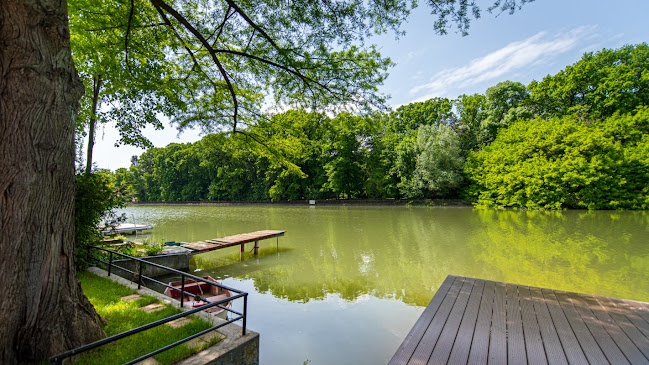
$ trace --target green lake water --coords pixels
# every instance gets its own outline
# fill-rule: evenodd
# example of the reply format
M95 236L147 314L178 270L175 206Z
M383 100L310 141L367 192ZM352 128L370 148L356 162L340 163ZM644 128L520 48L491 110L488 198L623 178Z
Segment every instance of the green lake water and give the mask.
M152 233L145 236L157 240L189 242L266 229L287 230L286 236L279 238L279 250L276 239L261 241L259 257L247 252L242 257L237 246L195 256L192 260L192 273L216 277L225 284L248 292L249 328L260 333L260 360L262 364L303 364L307 359L312 364L386 364L448 274L645 301L649 301L649 213L596 211L539 212L461 208L399 207L186 206L136 206L124 209L128 218L154 225Z

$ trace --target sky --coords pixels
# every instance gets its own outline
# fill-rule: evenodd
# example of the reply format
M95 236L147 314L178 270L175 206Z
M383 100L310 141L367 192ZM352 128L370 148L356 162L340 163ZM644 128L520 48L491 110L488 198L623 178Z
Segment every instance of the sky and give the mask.
M420 0L420 6L414 10L403 28L407 34L396 39L393 34L370 38L365 42L376 44L382 55L390 57L396 65L389 70L390 76L378 90L391 96L388 103L393 108L416 101L422 101L435 97L455 98L462 94L484 93L488 88L506 80L517 81L526 85L530 82L558 72L567 66L578 61L585 52L595 52L604 48L618 48L624 45L649 42L649 0L537 0L528 4L514 14L501 14L497 17L484 11L481 18L472 22L468 36L462 36L452 30L446 35L440 36L433 31L434 18L425 2ZM112 125L107 125L97 133L94 158L98 167L114 170L121 167L130 167L131 156L143 154L144 150L129 146L113 146L119 135ZM159 148L171 143L195 142L201 138L199 131L189 130L180 134L167 122L165 129L159 132L147 127L143 133ZM486 9L489 0L477 0Z

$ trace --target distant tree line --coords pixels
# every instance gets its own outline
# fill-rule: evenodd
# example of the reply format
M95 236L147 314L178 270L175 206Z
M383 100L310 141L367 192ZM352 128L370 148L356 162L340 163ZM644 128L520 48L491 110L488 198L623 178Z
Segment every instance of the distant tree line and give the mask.
M556 74L526 85L507 80L487 89L485 94L461 95L457 99L435 98L402 106L391 112L377 112L361 116L343 113L333 116L299 110L292 110L270 116L247 128L245 134L214 133L196 142L149 149L139 157L134 157L130 169L119 169L114 173L116 184L130 197L148 201L240 200L246 201L315 199L470 198L480 205L534 208L645 209L649 206L649 46L642 44L585 54L581 60Z

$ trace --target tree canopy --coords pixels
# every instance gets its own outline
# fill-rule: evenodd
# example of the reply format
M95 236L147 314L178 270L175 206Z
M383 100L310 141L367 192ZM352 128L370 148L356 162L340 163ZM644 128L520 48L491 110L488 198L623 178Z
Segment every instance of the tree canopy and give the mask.
M172 200L281 200L347 198L468 198L481 205L537 208L645 209L649 177L646 173L645 144L647 104L643 97L644 89L645 59L639 56L646 48L645 44L586 54L581 60L555 75L531 83L528 87L518 82L504 81L487 89L485 94L461 95L457 99L435 98L402 106L391 112L373 112L361 117L344 112L333 115L294 110L272 115L245 130L246 136L236 137L226 133L211 135L196 143L148 150L131 169L122 172L128 179L151 185L133 196L143 201ZM547 95L548 88L538 86L552 82L558 91L575 83L564 76L576 68L592 68L590 64L610 54L627 62L612 62L624 70L634 69L637 76L630 77L626 87L635 95L620 94L626 102L620 104L620 109L602 120L600 112L586 113L598 109L599 98L587 98L575 109L557 112L550 102L543 104L539 103L558 96ZM247 149L245 143L248 135L266 139L273 149ZM609 88L609 80L599 77L590 82L588 90ZM613 75L621 72L611 68L606 73Z
M86 87L79 120L78 135L89 134L87 164L92 162L92 148L96 123L113 122L120 131L121 138L117 143L151 147L141 130L148 124L162 128L159 116L167 116L179 129L198 128L207 133L229 130L245 134L245 126L257 123L265 117L262 112L266 107L301 109L323 112L370 110L384 107L385 97L376 89L386 77L391 61L364 41L373 35L392 31L399 34L399 27L416 3L405 0L387 2L341 1L303 1L237 2L230 0L220 2L147 0L89 2L85 0L70 0L70 11L73 54ZM430 0L429 5L437 20L433 29L442 35L452 28L466 35L472 19L481 17L481 7L474 2ZM488 11L512 13L530 0L485 1Z

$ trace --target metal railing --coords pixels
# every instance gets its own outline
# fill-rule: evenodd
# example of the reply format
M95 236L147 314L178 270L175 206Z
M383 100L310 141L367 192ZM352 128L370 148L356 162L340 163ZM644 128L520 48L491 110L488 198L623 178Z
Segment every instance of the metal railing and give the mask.
M183 307L185 295L190 296L197 300L208 303L207 304L124 332L120 333L49 358L49 362L60 364L68 358L116 341L135 334L193 314L202 311L215 307L234 314L234 316L215 326L158 349L131 361L124 365L130 365L141 361L181 344L231 323L242 320L242 336L246 335L247 299L248 293L184 272L111 250L91 245L89 248L107 252L109 257L107 262L95 257L95 260L107 265L107 272L110 277L113 266L114 267L137 276L138 290L142 285L142 278L151 281L176 291L180 292L180 307ZM207 299L185 291L185 278L192 279L191 282L204 282L236 294L221 300L211 302ZM144 265L150 265L177 274L181 275L181 285L180 289L142 274ZM138 262L137 273L113 263L113 254ZM235 311L224 304L243 297L243 308L242 312Z

